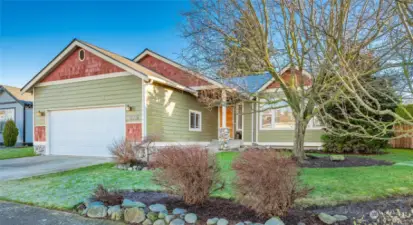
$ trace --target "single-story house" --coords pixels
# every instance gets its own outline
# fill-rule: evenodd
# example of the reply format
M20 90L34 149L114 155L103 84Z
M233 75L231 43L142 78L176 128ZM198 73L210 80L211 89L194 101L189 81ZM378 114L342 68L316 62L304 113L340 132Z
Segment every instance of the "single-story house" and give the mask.
M2 134L6 121L11 119L15 122L19 132L16 145L32 144L33 140L33 112L32 114L33 97L31 93L20 93L20 88L4 85L0 85L0 142L3 143L3 136Z
M211 89L234 90L224 84L194 72L171 60L147 49L132 60L85 42L75 39L21 89L21 93L32 93L34 97L34 144L37 152L46 154L67 155L109 156L107 147L116 139L125 138L132 141L138 141L151 134L158 137L157 145L184 144L198 144L205 145L218 137L219 127L227 127L231 129L231 138L240 138L246 144L258 143L285 146L293 146L293 130L291 124L291 114L288 110L270 111L263 113L253 113L254 104L240 102L234 105L225 105L221 107L207 107L198 101L197 96L201 90ZM307 131L306 142L307 146L320 146L320 128ZM259 82L263 83L256 90L261 92L270 91L277 85L268 75L261 75L268 78Z

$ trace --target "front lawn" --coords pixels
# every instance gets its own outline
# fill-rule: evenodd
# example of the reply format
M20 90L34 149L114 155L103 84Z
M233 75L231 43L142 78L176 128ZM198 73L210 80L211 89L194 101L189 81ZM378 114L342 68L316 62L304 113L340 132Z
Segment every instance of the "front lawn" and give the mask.
M28 157L34 156L36 155L34 151L33 147L25 147L23 148L12 148L0 149L0 160L7 159L15 158Z
M152 171L140 171L136 172L114 169L112 163L95 166L49 175L13 181L0 182L0 199L9 200L33 204L46 207L69 209L90 195L97 184L102 184L111 188L124 189L155 190L161 190L159 186L154 185L151 180ZM401 195L413 195L413 167L395 165L393 166L356 167L350 168L310 168L302 169L300 179L302 183L314 188L309 196L296 202L301 206L332 205L354 201L369 200ZM216 192L214 196L229 198L235 197L230 183L236 175L231 169L231 162L239 153L218 153L218 160L222 170L222 175L226 180L228 184L224 190ZM389 154L371 157L396 162L413 161L413 151L405 150L390 150Z

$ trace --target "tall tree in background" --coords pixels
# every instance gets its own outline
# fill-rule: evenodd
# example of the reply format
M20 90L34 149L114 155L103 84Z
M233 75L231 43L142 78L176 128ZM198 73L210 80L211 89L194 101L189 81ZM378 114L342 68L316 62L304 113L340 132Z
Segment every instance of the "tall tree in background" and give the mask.
M373 135L366 132L351 120L343 121L353 128L352 134L336 132L340 135L357 135L375 138L382 138L382 133L386 133L391 124L370 118L368 114L387 115L394 117L394 121L403 120L390 110L383 108L374 96L370 95L367 86L373 86L360 80L367 75L378 76L386 70L402 67L400 61L391 59L406 45L407 37L390 41L390 35L402 26L395 8L395 3L383 0L329 0L325 1L305 0L280 0L276 1L256 0L193 0L193 10L185 14L187 20L183 32L189 43L188 48L184 50L183 55L188 64L198 71L218 80L252 74L269 72L278 84L282 94L275 98L248 93L243 93L263 98L259 103L267 108L291 107L295 122L295 136L293 153L300 160L305 159L304 148L304 138L308 122L317 114L325 123L327 128L333 130L329 124L335 120L323 108L327 105L336 104L340 109L342 100L354 100L355 108L360 108L358 117L374 125L380 131ZM278 72L287 65L294 69L290 80L284 80ZM304 69L311 74L312 85L308 87L302 77ZM392 99L394 103L400 99Z

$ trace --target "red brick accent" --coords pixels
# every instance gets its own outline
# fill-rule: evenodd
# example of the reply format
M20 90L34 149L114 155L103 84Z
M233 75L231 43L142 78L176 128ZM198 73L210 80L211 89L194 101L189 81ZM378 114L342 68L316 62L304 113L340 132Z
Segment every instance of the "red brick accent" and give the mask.
M152 56L148 55L144 57L138 62L138 63L166 77L167 78L180 84L188 87L195 86L212 85L212 84L205 80L201 79L196 76L189 73L172 65L165 62L154 57Z
M296 83L297 85L301 85L301 78L304 78L304 86L311 86L312 83L311 78L307 77L309 76L301 75L297 74L295 78L296 79ZM287 84L288 84L291 82L292 82L291 70L288 70L282 74L282 77ZM278 81L275 81L269 85L266 89L277 88L281 87ZM297 73L299 72L297 71L296 71Z
M62 62L40 82L47 82L51 81L64 80L74 78L84 77L117 72L123 72L124 70L91 53L85 50L85 57L83 61L80 61L78 55L81 48L77 48Z
M34 140L39 142L43 142L46 141L46 129L45 131L46 127L44 126L36 126L34 132Z
M140 123L129 123L131 124L126 124L126 140L131 141L141 141L142 139L142 124Z

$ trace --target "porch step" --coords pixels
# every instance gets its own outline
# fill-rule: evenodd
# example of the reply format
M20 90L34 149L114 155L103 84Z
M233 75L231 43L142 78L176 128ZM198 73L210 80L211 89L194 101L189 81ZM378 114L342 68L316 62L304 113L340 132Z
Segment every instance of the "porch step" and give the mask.
M243 143L243 141L241 140L229 140L228 143L228 149L231 150L239 151ZM207 145L207 149L213 152L218 152L220 151L221 143L220 144L219 140L212 140L208 146Z

